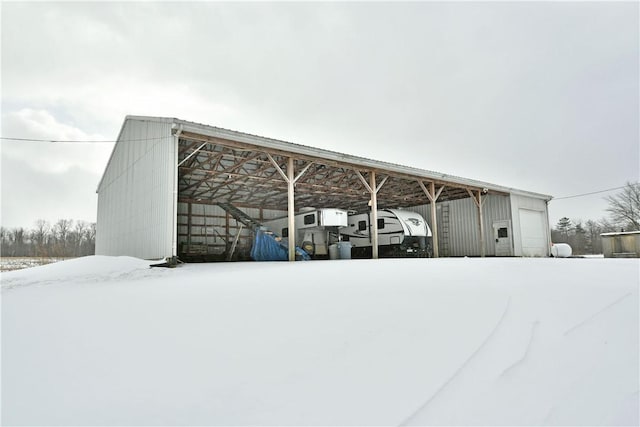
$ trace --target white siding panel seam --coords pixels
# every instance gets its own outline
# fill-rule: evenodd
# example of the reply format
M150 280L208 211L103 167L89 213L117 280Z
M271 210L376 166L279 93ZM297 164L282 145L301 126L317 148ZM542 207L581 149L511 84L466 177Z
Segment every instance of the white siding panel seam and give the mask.
M96 253L106 255L126 255L149 259L156 259L171 256L171 241L173 225L172 210L173 184L168 185L167 181L173 181L173 169L175 165L175 141L171 134L171 123L128 120L122 131L102 180L98 195L98 222L96 236Z

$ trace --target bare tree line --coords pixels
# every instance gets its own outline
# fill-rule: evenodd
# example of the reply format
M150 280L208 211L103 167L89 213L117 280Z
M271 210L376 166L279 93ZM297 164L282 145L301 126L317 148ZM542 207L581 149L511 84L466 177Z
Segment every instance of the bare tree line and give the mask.
M602 219L598 221L592 220L583 221L580 219L572 219L564 217L559 220L557 225L551 231L551 235L553 243L568 243L572 248L572 253L576 255L595 254L603 254L601 233L620 231L622 228L607 219Z
M10 228L0 227L0 237L1 243L0 252L2 256L47 257L73 257L91 255L95 253L96 224L80 220L60 219L52 225L43 219L35 221L34 229L26 229L22 227ZM609 219L583 221L579 219L561 218L551 231L552 241L556 243L567 243L571 245L574 254L602 254L602 233L621 231L640 231L640 183L628 183L620 193L606 198L609 204L607 210L610 215Z
M1 255L9 257L21 256L30 257L75 257L95 254L95 244L96 224L80 220L74 221L70 219L60 219L53 224L41 219L36 221L34 227L30 229L20 227L10 228L0 227Z
M617 194L606 198L609 205L607 211L611 217L596 221L592 220L583 221L580 219L571 219L567 217L562 217L551 231L552 241L556 243L567 243L572 247L573 253L577 255L588 254L602 254L602 233L640 231L640 183L627 183L623 190Z

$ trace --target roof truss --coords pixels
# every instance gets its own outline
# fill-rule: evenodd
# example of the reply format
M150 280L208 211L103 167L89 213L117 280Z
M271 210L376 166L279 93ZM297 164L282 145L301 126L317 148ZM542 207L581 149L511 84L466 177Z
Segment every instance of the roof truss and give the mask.
M179 136L178 177L180 201L210 204L224 202L247 207L259 207L287 211L287 183L282 175L287 173L288 157L294 157L295 201L297 206L331 207L359 211L367 210L370 194L366 186L371 172L375 172L379 189L377 197L379 208L409 207L431 203L424 190L426 184L433 182L441 191L436 201L454 200L469 197L469 190L476 192L483 189L437 180L426 180L419 176L405 175L382 169L369 170L358 165L266 148L240 142L185 132Z

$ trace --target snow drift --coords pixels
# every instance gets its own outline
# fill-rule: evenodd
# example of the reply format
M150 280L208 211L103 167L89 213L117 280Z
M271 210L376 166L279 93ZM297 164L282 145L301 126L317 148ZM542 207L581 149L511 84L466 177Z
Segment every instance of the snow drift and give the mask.
M639 260L589 259L401 259L264 263L193 264L174 269L149 269L149 262L131 258L88 257L2 275L2 422L6 425L510 425L638 425Z

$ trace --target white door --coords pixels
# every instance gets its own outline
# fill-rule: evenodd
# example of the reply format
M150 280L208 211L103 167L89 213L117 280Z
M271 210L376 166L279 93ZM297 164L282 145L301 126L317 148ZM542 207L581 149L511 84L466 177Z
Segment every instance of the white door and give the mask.
M500 257L509 256L513 256L512 245L511 230L511 226L510 221L506 220L500 221L494 221L493 224L494 235L495 245L495 255Z
M539 256L543 257L548 255L547 244L547 240L545 231L544 212L526 209L519 209L520 227L522 239L522 256Z

